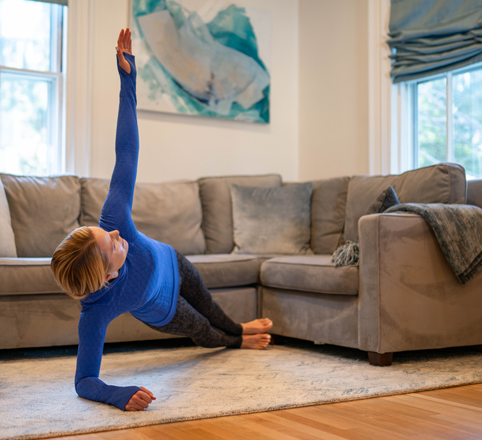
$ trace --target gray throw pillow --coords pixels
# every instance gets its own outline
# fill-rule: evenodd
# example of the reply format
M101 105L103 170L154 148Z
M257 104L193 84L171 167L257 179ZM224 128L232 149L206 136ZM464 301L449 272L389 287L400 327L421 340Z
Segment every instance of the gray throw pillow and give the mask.
M364 215L376 214L377 213L382 213L389 208L396 205L400 204L397 194L392 186L388 186L386 189L381 192L368 208Z
M4 188L2 183L0 179L0 257L11 257L16 258L17 256L14 233L12 228L11 221L10 211Z
M310 245L311 204L312 182L297 184L283 187L265 188L245 186L231 184L234 234L234 250L230 253L267 254L313 254Z
M203 211L202 224L206 242L206 254L230 254L234 248L233 235L232 201L231 196L230 185L235 184L243 186L262 187L280 187L282 184L282 177L278 174L269 174L267 175L252 175L205 177L198 179L199 189Z

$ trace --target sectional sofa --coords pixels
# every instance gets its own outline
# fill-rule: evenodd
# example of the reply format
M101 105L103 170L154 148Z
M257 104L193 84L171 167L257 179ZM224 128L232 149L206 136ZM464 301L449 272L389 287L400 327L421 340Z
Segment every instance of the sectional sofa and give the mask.
M231 184L254 187L275 188L294 185L298 182L283 182L280 175L203 177L195 181L181 180L156 184L136 184L132 216L138 229L153 238L171 245L186 256L198 269L215 299L233 320L241 322L268 316L274 321L272 334L356 348L368 352L370 362L375 365L390 365L393 352L454 346L482 344L482 275L478 275L465 286L460 285L446 262L433 234L421 216L405 214L380 214L364 216L364 212L380 191L392 184L402 202L437 203L467 203L482 206L482 180L466 182L464 169L456 164L440 164L394 176L354 176L313 181L310 206L311 226L310 251L302 254L235 254ZM80 303L64 294L56 284L50 270L50 257L58 244L69 232L80 225L96 225L109 185L109 180L71 176L31 177L0 174L0 227L11 228L13 238L0 241L0 349L77 344L77 324L81 308ZM129 313L114 319L107 331L106 342L133 341L175 337L156 332L135 319ZM360 266L334 267L330 260L332 252L346 240L360 242Z

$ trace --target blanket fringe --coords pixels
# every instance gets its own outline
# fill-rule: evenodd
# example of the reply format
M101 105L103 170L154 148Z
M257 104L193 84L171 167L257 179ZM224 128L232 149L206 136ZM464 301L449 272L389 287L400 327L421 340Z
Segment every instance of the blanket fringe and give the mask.
M359 244L348 240L345 244L336 249L333 255L331 260L334 264L335 267L342 266L352 265L357 266L359 265Z

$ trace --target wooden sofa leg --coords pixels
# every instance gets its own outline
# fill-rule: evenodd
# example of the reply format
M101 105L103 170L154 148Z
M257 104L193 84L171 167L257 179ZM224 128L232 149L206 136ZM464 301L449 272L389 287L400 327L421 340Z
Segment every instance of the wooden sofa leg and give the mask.
M269 345L282 345L285 339L283 336L274 334L270 334L271 336L270 342Z
M370 365L379 366L390 366L392 365L393 357L393 352L391 353L384 353L382 354L374 352L368 352L368 356Z

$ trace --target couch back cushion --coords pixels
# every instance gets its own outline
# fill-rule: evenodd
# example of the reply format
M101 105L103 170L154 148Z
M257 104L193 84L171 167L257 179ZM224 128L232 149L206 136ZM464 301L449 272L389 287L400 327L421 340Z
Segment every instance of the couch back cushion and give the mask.
M11 224L11 218L10 211L3 184L0 179L0 257L9 257L13 258L17 257L14 233Z
M469 180L467 183L467 204L477 206L482 208L482 179L478 179L476 180Z
M449 163L441 163L435 165L406 172L400 175L376 176L355 176L351 178L348 189L345 223L345 240L358 242L358 221L381 191L392 185L401 203L433 203L462 204L466 203L466 186L465 171L463 167L457 164Z
M313 254L310 244L311 202L312 182L301 184L271 188L231 185L232 203L233 207L234 247L233 253L264 254Z
M197 182L185 180L177 181L155 184L137 183L135 188L132 213L132 217L137 229L149 237L172 246L181 253L185 255L205 254L205 238L201 227L202 221L202 211ZM88 226L97 226L100 218L101 210L109 189L110 179L81 178L82 194L81 203L82 207L81 224Z
M340 244L344 242L343 237L343 233L346 211L348 188L351 177L340 177L323 180L313 181L313 188L311 210L311 246L315 254L332 254Z
M311 204L311 240L310 245L315 254L332 254L338 246L344 243L344 225L345 219L348 188L350 177L339 177L327 179L312 181L313 186ZM283 182L283 186L289 186L295 184L299 182Z
M230 185L235 184L244 186L267 187L280 187L282 183L281 175L277 174L269 174L271 175L253 176L242 176L208 177L198 179L203 213L203 226L206 242L206 254L216 254L231 253L234 247L233 231L233 221Z
M0 174L6 193L11 215L12 228L15 235L15 240L18 257L51 257L56 248L65 237L73 230L79 226L80 206L80 182L78 176L56 176L50 177L18 176L6 174Z

